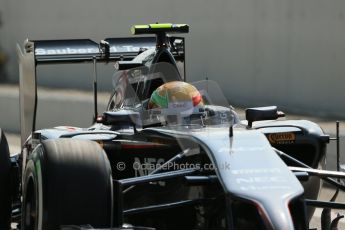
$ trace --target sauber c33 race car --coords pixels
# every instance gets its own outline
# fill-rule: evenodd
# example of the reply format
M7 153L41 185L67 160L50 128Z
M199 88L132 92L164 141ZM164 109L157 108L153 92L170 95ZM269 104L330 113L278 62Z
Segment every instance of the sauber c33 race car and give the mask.
M15 225L21 230L94 229L193 229L197 230L244 229L309 229L309 222L317 206L323 208L322 229L335 229L341 216L331 221L330 209L345 209L345 204L332 201L318 201L318 195L323 181L344 192L345 188L340 179L345 177L343 172L324 170L326 147L330 139L317 124L303 120L285 120L280 118L285 115L273 106L246 109L246 120L241 120L227 100L216 82L207 80L186 84L185 61L185 43L183 37L175 37L168 34L189 32L189 26L185 24L152 24L132 26L132 34L153 34L155 37L110 38L97 43L88 39L74 40L26 40L24 50L18 47L20 74L21 135L22 149L20 154L9 154L6 138L1 131L0 160L0 228L6 230ZM79 63L89 62L94 68L94 124L89 128L61 127L36 130L35 126L37 102L36 66L44 64ZM105 112L97 114L97 65L115 61L114 89Z

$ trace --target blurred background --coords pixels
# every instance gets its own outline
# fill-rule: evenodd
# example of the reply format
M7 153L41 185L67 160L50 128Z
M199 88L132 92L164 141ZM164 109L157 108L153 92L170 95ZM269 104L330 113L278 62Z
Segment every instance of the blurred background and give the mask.
M189 23L191 32L186 36L188 81L207 78L215 80L221 84L226 95L232 104L245 106L274 104L294 112L323 116L345 118L344 92L345 76L345 2L341 0L265 0L261 1L253 0L191 0L187 1L177 0L130 0L124 1L102 0L98 1L84 0L64 0L56 1L34 0L29 1L11 0L0 0L1 21L0 36L0 46L1 80L13 83L18 83L18 68L16 50L17 42L21 45L26 38L33 39L86 38L98 41L107 37L123 37L130 36L129 29L131 25L159 22ZM75 67L45 67L38 73L41 86L86 89L91 88L91 66ZM101 72L100 90L110 90L111 86L107 80L111 74L111 65Z
M18 124L11 124L7 121L0 121L0 126L14 132L19 130L18 105L18 67L16 45L22 45L25 39L44 39L89 38L98 41L107 37L131 37L129 29L131 25L159 22L188 23L190 27L190 33L186 35L186 49L187 81L193 81L208 78L216 81L221 85L225 95L233 105L241 107L275 105L288 112L305 115L310 115L327 119L345 119L344 87L345 83L345 1L339 0L265 0L261 1L253 0L191 0L187 1L177 0L130 0L124 1L102 0L98 1L84 0L64 0L56 1L34 0L29 1L11 0L0 0L0 83L2 87L0 91L0 117L10 117ZM73 96L60 89L92 90L92 65L74 65L44 66L38 68L38 81L40 86L58 90L54 96L39 92L39 98L49 100L40 102L52 106L55 113L54 119L61 123L66 115L56 114L63 109L70 109L78 105L78 100L71 104L55 104L54 100L74 101ZM114 65L108 64L99 68L99 90L110 93L112 87L111 80ZM76 125L85 125L86 121L81 121L79 115ZM87 117L87 124L91 121L92 108L90 108L90 117ZM47 117L41 112L43 120Z

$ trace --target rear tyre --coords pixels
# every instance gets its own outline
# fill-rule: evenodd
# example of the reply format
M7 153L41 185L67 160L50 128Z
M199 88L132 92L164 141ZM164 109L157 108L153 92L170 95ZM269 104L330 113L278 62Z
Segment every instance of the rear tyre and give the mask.
M23 184L22 229L27 230L40 230L44 229L55 230L59 230L61 225L84 225L88 224L96 228L103 228L111 226L112 210L112 181L110 164L104 151L96 142L72 139L58 139L44 141L36 147L30 156L23 177Z
M10 173L11 166L9 150L7 140L2 130L0 128L0 229L6 229L4 230L10 229L11 211L11 194Z

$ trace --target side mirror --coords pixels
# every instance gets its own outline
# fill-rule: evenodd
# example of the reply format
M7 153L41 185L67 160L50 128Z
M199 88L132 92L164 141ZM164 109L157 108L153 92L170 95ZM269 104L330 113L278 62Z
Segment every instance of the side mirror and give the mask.
M245 110L246 118L247 122L248 120L248 127L252 128L252 123L256 121L267 120L275 120L279 118L280 117L285 117L285 114L282 112L277 110L277 106L270 106L266 107L262 107L248 108Z

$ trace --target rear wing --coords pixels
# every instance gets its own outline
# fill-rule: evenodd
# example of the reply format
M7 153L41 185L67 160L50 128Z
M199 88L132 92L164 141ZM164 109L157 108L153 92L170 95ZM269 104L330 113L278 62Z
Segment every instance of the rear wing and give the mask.
M135 57L141 47L147 48L151 48L155 47L155 38L133 39L121 38L119 39L115 38L113 39L105 39L106 43L99 44L89 39L61 40L39 41L34 41L35 57L37 63L59 63L63 62L67 63L72 62L81 62L90 61L95 58L99 61L104 61L117 60L122 58L131 59ZM101 44L109 44L109 50L102 49Z
M35 129L37 101L37 77L36 73L38 65L47 64L88 63L106 62L124 60L131 60L136 57L141 49L148 49L156 47L156 37L132 37L128 38L108 38L98 43L89 39L50 40L26 40L24 44L24 50L17 44L17 50L19 62L20 98L21 143L23 147L26 140ZM182 61L184 64L185 54L185 41L183 37L168 37L170 41L170 46L171 52L177 61Z
M132 37L130 38L108 38L97 43L89 39L54 40L45 40L27 41L25 44L25 49L26 53L34 51L34 55L36 64L42 64L49 63L47 64L60 63L91 62L95 57L97 61L106 61L131 60L138 55L139 49L148 49L156 47L156 37ZM185 51L184 46L184 37L169 37L170 41L172 53L177 60L183 60Z

